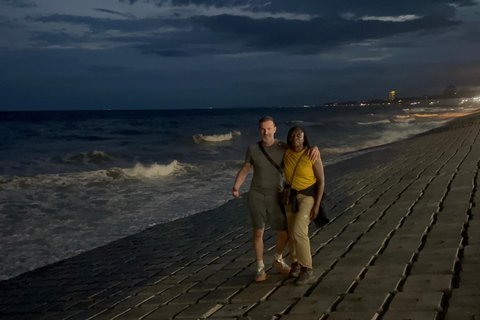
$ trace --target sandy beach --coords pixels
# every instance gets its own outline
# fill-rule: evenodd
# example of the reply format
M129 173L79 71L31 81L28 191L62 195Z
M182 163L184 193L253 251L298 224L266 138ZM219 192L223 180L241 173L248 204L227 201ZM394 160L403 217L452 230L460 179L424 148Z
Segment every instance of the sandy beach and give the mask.
M269 266L267 281L255 284L252 279L255 262L250 230L245 221L245 199L233 200L218 208L156 226L63 261L37 269L0 283L0 319L232 319L323 319L336 320L389 319L450 320L473 319L480 316L480 275L477 270L480 262L480 214L476 205L480 199L477 185L480 154L480 114L472 114L452 121L443 127L325 168L327 203L332 220L321 229L310 226L315 282L310 285L298 286ZM270 266L273 259L275 235L268 229L265 235L265 261Z

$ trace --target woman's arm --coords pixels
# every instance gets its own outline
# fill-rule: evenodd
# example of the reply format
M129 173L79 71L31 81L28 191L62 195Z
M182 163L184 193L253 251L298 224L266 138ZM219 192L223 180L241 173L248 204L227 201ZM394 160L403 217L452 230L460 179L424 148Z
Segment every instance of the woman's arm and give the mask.
M311 220L315 219L318 215L320 206L322 199L325 187L325 182L323 164L321 160L322 159L319 159L312 165L315 177L317 181L317 190L315 198L315 202L310 214L310 218Z

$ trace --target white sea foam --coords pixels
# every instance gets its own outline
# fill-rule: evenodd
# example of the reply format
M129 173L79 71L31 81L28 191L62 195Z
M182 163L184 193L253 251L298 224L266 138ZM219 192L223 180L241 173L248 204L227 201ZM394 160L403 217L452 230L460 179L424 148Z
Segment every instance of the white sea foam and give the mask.
M242 135L240 131L234 131L224 134L208 135L198 134L193 136L193 140L198 144L205 143L217 143L232 140L234 137Z
M383 124L387 124L391 123L390 120L386 119L384 120L382 120L370 122L357 122L357 124L362 125L372 125Z
M414 126L416 127L409 126L409 122L403 122L397 123L389 129L382 132L379 138L372 139L353 144L348 144L343 146L326 148L322 149L322 153L329 154L341 154L379 146L402 140L424 132L439 126L443 125L446 121L438 121L434 122L430 122L426 123L422 126Z
M176 159L167 165L160 165L156 163L150 166L145 166L140 163L137 163L134 168L130 169L122 169L125 175L129 177L146 178L154 178L168 176L173 174L183 169L184 165L179 163Z
M238 170L238 161L221 161L206 165L193 166L175 161L165 165L155 164L150 166L139 164L132 168L74 173L52 174L41 174L31 177L16 177L0 176L0 223L3 227L0 231L0 242L2 246L0 253L0 280L4 280L23 272L66 258L140 231L150 226L180 218L219 206L231 198L229 187ZM118 179L109 176L109 172L118 174ZM241 192L246 191L249 184L247 180Z

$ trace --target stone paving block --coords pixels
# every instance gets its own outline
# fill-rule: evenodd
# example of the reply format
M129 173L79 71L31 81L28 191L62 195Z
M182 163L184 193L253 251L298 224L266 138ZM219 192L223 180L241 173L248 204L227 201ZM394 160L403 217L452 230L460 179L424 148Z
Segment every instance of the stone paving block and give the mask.
M115 319L116 320L127 320L140 319L145 317L145 316L158 309L157 307L151 307L153 306L149 307L143 307L133 308L124 313Z
M273 294L268 297L268 301L282 301L298 299L304 296L304 295L310 287L309 285L299 286L295 285L292 285L288 286L282 286L277 289Z
M232 303L248 303L259 302L265 300L267 296L268 296L277 288L274 286L257 286L253 284L248 287L242 290L234 297L231 300Z
M189 277L187 276L189 275L170 275L155 283L160 283L170 285L175 285L179 283Z
M480 244L470 244L470 243L464 247L464 251L463 253L464 257L471 258L480 258Z
M281 317L282 320L319 320L319 315L315 314L288 314ZM240 318L239 320L253 320L253 318L251 319L244 319ZM266 320L271 320L272 318L273 317L268 317L268 319L263 319Z
M184 284L178 284L169 288L160 294L163 295L171 295L184 293L188 291L193 287L195 286L195 283L188 283Z
M310 296L327 295L339 295L347 292L357 283L352 278L351 280L345 279L336 279L328 280L324 279L318 284L310 295Z
M256 260L236 260L225 264L223 267L224 270L240 270L244 268L246 268L250 266L256 262Z
M76 314L71 317L67 318L73 320L80 320L91 319L97 316L106 311L105 309L101 310L95 309L85 309Z
M318 320L318 315L322 315L324 313L330 312L332 307L339 298L339 296L333 295L332 296L326 295L318 295L311 297L304 297L299 300L289 312L289 314L300 314L304 315L311 314L316 314Z
M210 318L230 318L241 317L256 305L255 303L237 303L235 304L226 304L221 308L211 315Z
M385 293L363 293L359 294L355 293L348 293L344 297L335 308L334 312L335 311L346 312L370 312L374 314L380 309L385 302L389 294Z
M463 273L464 272L473 272L478 270L478 265L480 265L480 258L463 257L460 262L460 267Z
M427 249L424 248L419 254L417 260L419 262L425 262L439 260L443 260L449 257L453 260L458 258L459 254L459 248L457 247L451 247L447 248L441 248L431 249L427 248Z
M449 307L448 311L444 319L445 320L472 320L479 319L480 317L480 305L477 304L477 306L459 307Z
M211 273L213 274L206 279L209 280L212 278L221 279L221 278L226 279L231 278L237 275L243 269L224 269Z
M149 296L153 295L157 295L163 292L171 287L173 285L162 284L158 284L156 285L148 286L141 290L137 295Z
M213 302L222 303L224 304L229 303L231 298L238 293L241 289L234 288L236 289L218 289L210 292L198 301L200 302L198 303L206 303Z
M395 235L389 240L388 245L389 250L409 251L410 252L418 252L419 248L421 244L419 237L410 235L397 237L396 238Z
M222 304L208 303L204 303L202 304L196 304L188 306L187 308L175 316L175 319L203 319L208 317L214 313L218 310L223 306ZM161 310L163 308L160 308L160 312ZM151 316L154 314L150 315Z
M331 268L334 264L338 261L339 257L333 257L327 258L323 256L320 253L312 257L312 260L313 268L323 270Z
M164 319L171 319L177 315L188 307L188 305L164 305L150 313L145 317L141 319L149 320ZM127 313L123 316L125 316L129 313Z
M439 311L443 311L444 293L440 292L398 292L393 298L389 305L389 311L403 311L407 310L412 311L426 311L430 310Z
M344 311L336 311L329 314L327 319L330 320L369 320L376 319L377 312L373 311L356 311L352 312Z
M397 251L399 252L392 251L388 248L378 256L373 262L373 266L385 266L400 265L404 265L410 263L415 259L417 255L415 252L407 251Z
M102 303L107 306L103 308L106 308L111 307L116 304L120 302L122 299L116 298L108 298L110 299L100 300L93 299L78 301L68 309L73 310L82 310L91 308L96 305L102 302Z
M375 278L394 277L399 278L405 276L407 272L408 266L407 264L393 264L391 265L373 265L368 267L365 274L364 273L364 278Z
M442 235L446 238L457 237L461 238L463 225L464 224L463 220L459 221L457 221L454 223L442 223L440 219L432 228L432 232L435 231L435 235L438 236Z
M470 287L472 288L460 288L452 290L452 295L449 301L449 309L455 307L465 307L480 306L480 293L477 286L477 288Z
M253 310L248 311L248 316L269 315L281 315L295 303L297 301L291 300L284 300L280 301L264 301L259 304L252 309Z
M458 267L459 262L451 258L445 257L444 259L440 259L432 260L428 261L427 259L423 259L414 263L410 271L410 275L418 275L427 273L440 274L449 274L453 275Z
M226 280L221 284L220 284L218 288L220 289L233 288L244 288L248 286L253 281L252 277L248 276L235 276L237 277L233 277Z
M375 256L361 255L350 255L348 254L344 257L339 259L335 267L353 267L353 266L357 267L357 268L366 266L370 264L375 258Z
M430 274L422 274L420 275L412 275L408 276L406 281L403 286L402 291L407 292L438 292L436 291L448 292L452 290L452 282L453 278L452 275Z
M366 278L359 281L358 285L353 289L354 293L384 293L397 292L403 281L401 277L397 277L392 277L376 278L370 277Z
M159 295L154 296L143 303L142 302L141 307L155 306L159 307L162 305L166 304L177 297L181 295L181 293L179 292L175 292L171 291L173 292L166 292Z
M154 297L152 296L132 296L122 301L114 306L115 309L119 308L128 309L133 308L139 306L147 301L152 298Z
M433 228L426 238L426 242L425 246L432 246L432 248L441 248L445 246L452 247L459 247L461 243L463 238L461 236L455 235L450 237L446 237L445 235L441 233L437 233L435 228Z
M112 309L108 309L101 313L97 315L90 319L101 320L108 320L113 319L125 313L131 309L129 308L124 308L126 309L120 308L122 309L116 308Z
M167 303L170 305L175 304L195 304L201 299L206 296L209 292L206 292L197 291L193 292L190 292L184 293Z
M359 280L367 270L366 268L362 266L358 267L354 266L350 267L335 266L333 269L328 272L329 276L329 277L346 278L350 279Z
M479 245L480 243L480 234L475 234L470 231L472 229L478 227L471 227L470 225L468 235L468 239L467 241L468 245Z
M438 318L437 316L439 313L435 311L406 311L388 310L385 314L381 319L384 320L437 320Z
M413 227L414 226L409 226L401 225L403 226L395 230L395 236L412 235L416 235L421 236L427 234L429 227L426 225L420 225Z
M480 273L478 272L479 268L478 270L479 265L477 265L477 271L467 272L464 271L460 273L459 288L467 289L476 288L480 288Z

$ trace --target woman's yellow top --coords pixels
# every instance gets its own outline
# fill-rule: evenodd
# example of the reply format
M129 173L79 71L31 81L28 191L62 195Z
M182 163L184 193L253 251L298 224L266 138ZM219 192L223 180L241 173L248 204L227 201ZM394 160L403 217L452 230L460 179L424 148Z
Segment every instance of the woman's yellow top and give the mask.
M316 183L316 180L313 169L313 165L315 162L310 161L307 155L302 155L306 150L297 153L290 149L285 152L284 159L284 172L287 183L291 185L293 189L299 190L303 190L307 188ZM295 172L293 184L292 183L292 178L293 172L298 161L301 156L300 162L297 167Z

